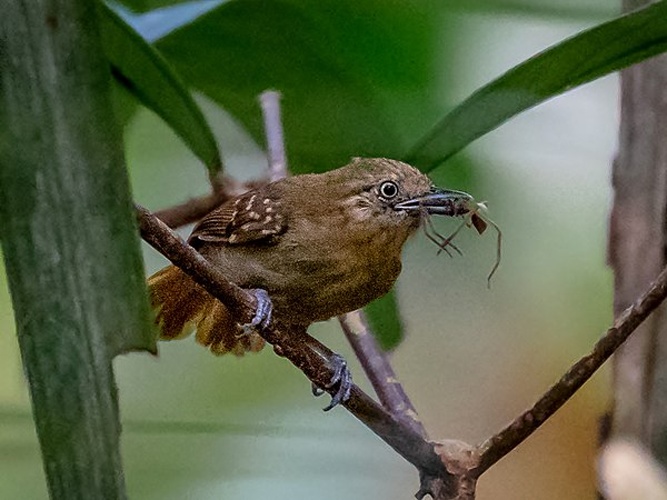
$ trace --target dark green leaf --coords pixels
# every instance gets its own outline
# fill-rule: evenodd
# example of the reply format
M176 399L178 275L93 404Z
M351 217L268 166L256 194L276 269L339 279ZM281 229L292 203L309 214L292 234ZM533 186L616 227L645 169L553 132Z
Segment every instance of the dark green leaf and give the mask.
M415 131L422 130L434 115L435 56L434 48L440 24L436 8L429 6L429 2L389 2L378 0L359 2L350 0L307 2L292 0L247 0L227 2L157 42L157 46L187 79L190 84L214 100L233 115L259 143L264 143L262 123L256 96L270 87L282 93L283 116L290 167L295 173L326 169L346 163L353 156L396 156L416 139Z
M131 28L114 12L106 6L102 6L100 19L105 53L112 66L112 71L117 80L145 105L161 117L185 142L195 155L201 159L207 167L211 175L215 175L222 167L220 155L215 138L202 113L184 84L159 53Z
M389 293L367 305L364 309L366 313L372 330L376 338L382 349L386 351L391 350L397 346L403 340L403 327L398 309L395 293L392 289Z
M19 345L31 395L32 407L51 498L87 498L126 499L120 456L118 402L112 363L115 354L136 350L156 351L156 339L146 288L138 235L122 148L122 138L110 105L108 64L103 55L97 23L98 3L84 0L56 0L48 3L27 1L4 3L0 24L0 236L16 322Z
M474 140L497 127L515 115L568 90L667 50L667 2L663 0L643 9L585 31L547 50L510 70L502 76L477 91L442 119L406 156L406 160L425 170L431 170Z

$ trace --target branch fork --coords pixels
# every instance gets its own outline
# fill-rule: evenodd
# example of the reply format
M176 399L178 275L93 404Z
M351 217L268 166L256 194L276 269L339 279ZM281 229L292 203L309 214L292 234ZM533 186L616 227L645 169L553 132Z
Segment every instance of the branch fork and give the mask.
M354 311L338 318L382 404L377 403L355 385L343 406L403 457L417 468L420 474L420 488L416 495L419 500L427 495L437 500L470 500L475 498L476 482L482 474L526 439L564 404L625 341L630 335L667 297L667 267L634 304L621 314L588 354L579 360L530 408L518 416L504 428L480 444L474 445L454 440L430 441L407 395L397 380L386 354L377 345L362 311ZM141 206L135 206L142 238L238 315L239 322L249 322L255 314L256 298L230 282L205 259L169 228L193 221L205 214L211 204L224 202L240 186L226 182L214 184L213 194L161 212L167 224ZM331 363L333 352L304 331L289 331L285 325L273 321L259 334L272 345L276 353L286 358L302 371L315 386L326 387L333 374ZM282 139L282 130L275 131L280 126L278 92L266 92L261 98L268 138L271 180L287 176L287 166ZM326 390L333 395L335 387Z

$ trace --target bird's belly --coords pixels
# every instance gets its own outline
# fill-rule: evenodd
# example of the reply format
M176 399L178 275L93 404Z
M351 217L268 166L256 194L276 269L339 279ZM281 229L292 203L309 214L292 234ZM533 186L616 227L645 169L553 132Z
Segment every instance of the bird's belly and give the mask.
M360 247L338 248L335 252L319 251L311 245L305 246L284 247L278 252L270 248L230 248L202 249L204 256L216 263L219 268L230 280L243 288L262 288L268 292L272 300L276 317L289 323L306 325L360 308L389 291L401 271L400 252L390 252L374 249L370 246Z
M362 265L352 263L348 260L315 258L296 261L291 264L286 280L281 284L280 289L273 293L275 310L287 321L297 323L308 323L325 320L337 315L360 308L389 291L400 273L401 265L399 259L392 262L384 259L382 263L366 262Z

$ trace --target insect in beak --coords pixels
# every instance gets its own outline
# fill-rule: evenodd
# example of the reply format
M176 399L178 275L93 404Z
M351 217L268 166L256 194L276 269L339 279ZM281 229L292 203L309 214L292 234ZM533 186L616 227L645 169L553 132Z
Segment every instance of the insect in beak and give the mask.
M496 260L492 269L487 278L487 285L490 289L490 281L500 265L502 240L502 232L495 222L488 218L487 213L488 209L485 202L477 202L470 194L460 191L433 188L429 194L399 203L394 208L398 210L419 211L422 215L425 222L423 226L426 236L439 247L439 252L444 251L451 257L450 247L458 253L463 253L451 242L463 227L473 227L481 236L490 224L497 231L497 245ZM431 220L431 215L440 215L463 218L461 223L451 235L445 237L438 233Z

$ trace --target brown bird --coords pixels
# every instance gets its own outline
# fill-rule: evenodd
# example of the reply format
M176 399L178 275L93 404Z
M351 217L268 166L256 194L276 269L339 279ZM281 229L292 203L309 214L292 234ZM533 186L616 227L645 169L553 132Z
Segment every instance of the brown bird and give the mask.
M401 270L401 253L404 243L420 226L425 217L434 214L457 216L469 212L465 200L473 200L465 192L437 189L424 174L408 164L388 159L356 159L348 165L325 173L294 176L249 191L211 212L197 224L188 242L237 285L256 293L263 310L254 323L261 323L268 310L267 292L272 306L272 315L285 324L300 328L362 307L390 290ZM237 355L262 349L264 341L257 332L239 325L230 311L175 266L168 266L148 278L151 298L164 339L183 338L196 329L196 340L218 355L230 352ZM441 247L453 246L449 240L440 237Z

